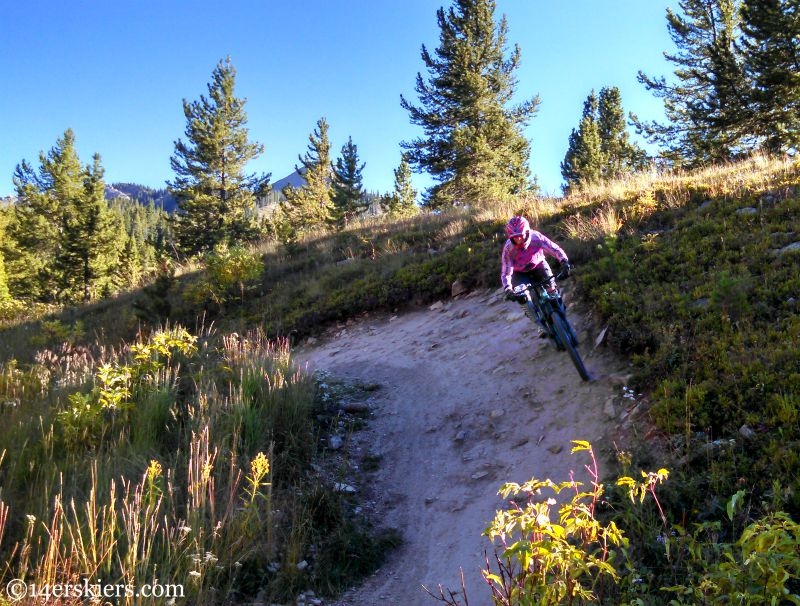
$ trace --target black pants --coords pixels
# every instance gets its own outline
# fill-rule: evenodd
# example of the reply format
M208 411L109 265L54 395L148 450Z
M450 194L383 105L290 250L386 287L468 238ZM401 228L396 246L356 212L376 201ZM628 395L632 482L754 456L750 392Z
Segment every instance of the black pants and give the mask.
M511 276L512 288L522 284L535 284L543 281L549 278L549 289L555 288L555 282L552 270L546 259L543 263L533 268L529 271L520 272L516 271Z

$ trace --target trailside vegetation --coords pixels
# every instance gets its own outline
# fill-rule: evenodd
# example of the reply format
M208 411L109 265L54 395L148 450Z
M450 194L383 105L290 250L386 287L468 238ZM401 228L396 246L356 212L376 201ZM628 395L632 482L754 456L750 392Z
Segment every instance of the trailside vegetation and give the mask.
M226 335L207 330L195 335L179 325L149 333L114 351L68 344L39 352L35 367L23 371L10 362L1 366L0 391L4 399L0 432L0 550L4 581L20 577L40 587L82 578L137 587L156 582L181 591L171 596L117 596L123 604L162 604L165 597L177 597L191 604L218 604L262 599L285 602L303 590L328 594L342 590L351 579L370 572L397 539L392 533L375 533L353 513L347 495L337 491L332 480L342 468L328 470L315 439L315 419L328 418L339 408L335 397L317 398L326 389L292 367L287 340L267 340L262 331ZM316 456L317 472L309 473Z

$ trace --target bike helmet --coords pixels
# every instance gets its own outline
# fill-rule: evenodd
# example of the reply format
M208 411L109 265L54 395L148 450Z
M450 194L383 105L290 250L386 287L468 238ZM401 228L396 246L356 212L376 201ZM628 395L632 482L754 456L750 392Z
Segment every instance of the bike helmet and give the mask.
M529 222L525 217L519 216L513 216L508 222L506 226L506 234L509 239L513 238L517 236L522 236L526 242L527 241L531 231Z

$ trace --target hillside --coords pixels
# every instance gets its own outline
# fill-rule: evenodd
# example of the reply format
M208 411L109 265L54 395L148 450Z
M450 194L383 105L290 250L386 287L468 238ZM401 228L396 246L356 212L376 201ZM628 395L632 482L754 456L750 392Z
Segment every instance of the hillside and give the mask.
M106 186L105 196L107 200L113 200L120 197L126 197L139 203L145 205L152 204L168 213L173 212L177 206L177 200L165 189L156 189L132 183L115 183Z
M169 213L175 210L176 206L176 199L168 193L166 189L155 189L145 186L133 183L114 183L105 185L105 199L110 201L122 198L134 201L145 206L151 204ZM0 198L0 205L13 205L18 201L14 195Z
M191 603L246 602L287 603L306 590L329 599L368 576L364 589L344 595L344 604L392 603L394 595L427 602L418 584L457 584L459 566L474 568L501 484L533 474L561 481L583 465L569 457L569 440L591 440L601 461L605 494L591 522L616 524L630 543L613 551L618 577L581 577L610 603L664 604L682 590L688 602L728 593L766 569L780 576L768 587L798 595L800 488L800 327L796 306L800 291L800 166L794 160L758 158L689 173L650 174L581 191L563 199L526 198L489 210L458 210L400 220L370 218L339 232L310 233L297 242L218 252L119 298L58 310L24 309L21 316L3 318L0 339L0 489L0 546L9 572L44 581L57 564L72 574L145 581L155 573L178 584L192 574ZM577 270L566 283L570 313L581 332L583 351L596 382L581 382L566 357L530 336L519 309L495 298L503 223L514 212L522 212L563 244ZM670 479L642 492L642 505L613 480L664 468ZM111 545L99 560L68 538L49 548L51 536L75 537L77 528ZM136 560L128 547L138 540L133 519L148 521L148 557ZM535 499L506 501L508 508L541 506ZM464 580L479 601L482 584L473 577ZM22 541L38 546L19 559ZM748 592L768 591L754 581ZM58 507L74 500L76 512Z

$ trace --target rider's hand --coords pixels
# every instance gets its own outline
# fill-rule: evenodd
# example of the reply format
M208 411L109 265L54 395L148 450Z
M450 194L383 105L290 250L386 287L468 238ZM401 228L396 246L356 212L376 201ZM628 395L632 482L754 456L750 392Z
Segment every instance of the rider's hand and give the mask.
M510 301L516 302L520 304L524 304L527 300L526 296L522 293L518 293L514 292L511 288L504 289L506 299Z
M574 266L568 261L564 261L562 264L562 273L564 277L566 277L570 276L574 268Z

